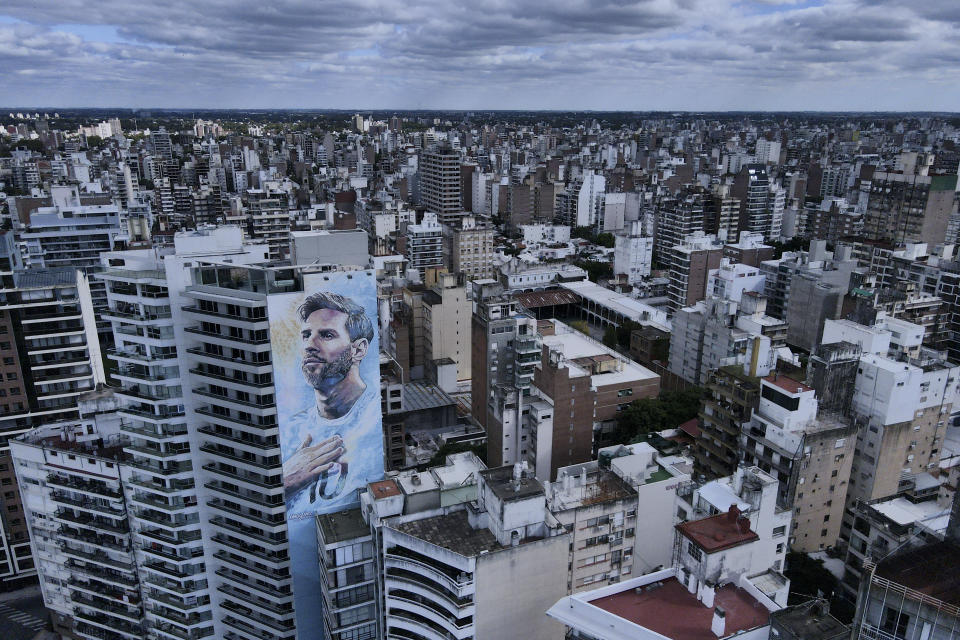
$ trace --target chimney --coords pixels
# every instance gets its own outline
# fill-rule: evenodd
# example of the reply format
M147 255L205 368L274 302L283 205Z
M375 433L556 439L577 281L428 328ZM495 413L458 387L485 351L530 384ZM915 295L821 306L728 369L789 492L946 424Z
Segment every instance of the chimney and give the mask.
M732 504L729 509L727 516L727 520L731 523L736 523L740 515L740 512L736 504Z
M711 626L711 632L717 637L722 639L725 635L725 612L722 608L718 606L714 610Z
M703 584L701 601L705 607L710 608L714 607L715 597L715 587L712 583L705 581Z

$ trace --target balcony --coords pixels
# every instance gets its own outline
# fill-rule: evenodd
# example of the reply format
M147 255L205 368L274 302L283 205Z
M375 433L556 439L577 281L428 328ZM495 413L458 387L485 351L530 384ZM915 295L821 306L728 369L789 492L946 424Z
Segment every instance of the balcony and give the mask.
M125 451L132 453L164 460L168 460L176 457L185 456L189 457L190 452L188 448L169 450L162 450L158 447L140 446L127 444L124 448Z
M148 615L160 617L184 627L190 627L205 623L212 619L212 615L209 611L197 613L186 614L164 607L155 606L147 610Z
M243 621L231 616L225 616L222 621L227 625L240 631L247 636L253 636L265 640L275 640L278 635L257 628ZM292 637L295 630L291 628L288 632L284 633L284 637Z
M100 565L122 571L132 572L135 564L131 561L126 562L110 559L105 553L98 553L88 552L69 546L65 541L58 544L63 554L69 557L77 558L86 562Z
M258 540L266 544L276 546L284 545L286 541L285 535L280 538L274 538L267 535L257 528L233 525L229 523L221 516L216 516L209 521L214 526L233 533L237 533L252 539Z
M282 495L271 496L259 495L253 495L232 490L224 487L218 482L207 482L204 486L219 494L227 495L237 499L246 501L257 505L262 508L269 510L284 511L284 504Z
M275 600L283 600L292 602L293 596L288 587L286 591L266 584L256 582L254 576L244 573L240 575L223 568L219 568L213 572L224 579L234 583L242 585L248 589L269 595Z
M147 411L139 408L131 407L124 407L117 410L119 414L129 416L146 421L161 423L178 418L184 417L185 413L181 410L169 409L160 413L152 411Z
M243 400L233 397L220 395L201 388L196 388L191 391L198 395L211 398L218 401L231 403L259 410L270 409L277 407L275 401L256 403Z
M58 536L67 540L71 540L91 546L99 547L107 551L111 551L124 553L128 553L131 549L128 545L117 543L115 538L91 535L87 535L78 530L72 530L65 527L59 527L57 531Z
M55 518L64 522L69 522L82 527L99 531L104 531L118 535L122 535L128 533L127 527L119 527L114 524L109 523L101 519L85 515L78 515L67 509L57 509L54 514Z
M270 617L261 615L249 608L230 601L224 601L221 605L223 609L233 612L248 619L253 620L277 631L281 633L289 633L295 631L295 622L292 618L285 621L280 621Z
M268 345L270 341L269 337L255 339L229 335L215 332L206 331L196 327L188 327L184 330L189 333L213 339L239 343L249 345L257 346Z
M134 605L124 606L118 605L105 599L96 596L92 597L79 591L71 591L71 601L76 605L104 612L115 615L135 624L140 622L141 615L141 611L139 607ZM133 611L129 610L131 606L135 609Z
M134 493L132 500L133 502L172 513L178 512L186 509L193 508L197 506L195 502L191 504L181 503L170 503L145 495L138 493Z
M116 320L137 323L155 323L158 321L172 318L171 312L147 313L143 313L124 311L113 309L106 309L101 311L101 316L106 319Z
M186 437L189 433L185 425L156 425L161 428L151 428L139 427L126 421L122 421L120 427L121 431L137 436L155 441L161 441L169 439L182 438Z
M242 358L237 358L220 354L211 353L199 348L188 348L186 351L191 354L203 357L206 357L221 361L228 362L238 367L249 367L252 369L263 369L268 372L272 363L270 359L263 361L253 361Z
M165 467L161 467L157 464L149 461L133 459L127 462L128 465L146 472L158 475L171 475L189 473L193 471L193 466L191 461L182 461L170 463Z
M149 509L144 510L142 509L137 511L136 515L141 521L148 522L169 530L178 530L190 527L195 527L199 526L199 521L197 513L187 514L188 519L178 519L174 516L169 514L156 512ZM194 516L189 519L190 514Z
M201 534L199 530L179 532L175 535L163 530L142 529L136 533L140 536L149 540L155 540L163 544L174 546L180 546L193 543L197 541L201 538Z
M115 348L106 350L109 358L120 360L131 360L153 364L169 361L176 361L178 355L174 352L170 353L156 353L148 355L132 350L119 350Z
M135 385L133 386L127 386L115 389L114 393L121 396L128 397L143 401L151 402L178 401L182 400L182 394L178 391L172 391L167 387L160 387L156 388L146 385Z
M264 527L276 530L277 528L286 526L286 522L284 518L272 519L247 513L242 510L230 506L218 499L207 500L207 506L230 514L238 518L258 523Z
M258 388L265 388L273 386L273 381L261 382L257 382L244 379L239 379L235 377L212 373L198 367L188 370L193 374L198 376L241 385Z
M138 476L135 476L130 479L130 484L155 493L159 493L169 495L180 493L186 491L191 491L195 489L195 484L193 480L179 481L173 481L169 482L170 486L159 484L153 481L142 478Z
M225 459L232 460L238 463L248 465L268 471L281 469L281 464L279 461L270 463L259 461L238 456L218 449L214 446L209 444L204 444L200 446L200 451Z
M222 432L208 426L198 428L198 432L230 443L258 449L273 449L279 447L279 443L267 441L262 439L258 440L254 440L250 437L245 438ZM250 435L242 431L243 435ZM276 427L266 427L272 429Z
M288 569L269 569L265 567L260 567L235 556L224 551L218 551L213 554L215 558L221 561L247 572L251 572L277 582L281 582L290 579L291 575Z
M246 602L255 608L259 608L279 616L291 615L293 611L291 602L284 605L278 605L272 600L257 598L242 591L232 586L220 584L216 589L227 596Z
M112 489L98 482L92 482L79 480L56 474L49 474L47 477L47 484L77 491L115 499L122 499L122 492L116 489Z
M136 578L128 574L124 574L90 565L81 564L73 559L69 559L64 565L68 568L79 573L95 579L132 588L136 587L138 583Z
M228 478L235 481L249 484L266 489L273 489L282 487L282 482L278 475L275 481L268 482L257 476L251 474L234 472L219 468L217 464L211 463L202 467L205 471Z
M285 552L274 552L266 551L261 545L251 545L236 539L232 540L218 533L210 538L214 542L226 548L227 551L238 551L279 567L289 563L289 558Z
M73 577L68 579L67 584L71 589L86 593L102 596L113 601L122 601L125 599L132 606L139 605L140 601L139 595L129 591L117 588L111 588L96 582L91 582L81 581Z
M267 317L250 317L239 315L222 313L202 310L195 306L183 307L183 311L204 317L215 317L250 324L254 324L267 323Z
M279 426L276 424L260 424L256 422L245 420L235 416L226 415L212 411L209 408L201 407L194 410L197 413L215 419L237 424L262 431L275 429Z
M142 627L138 624L126 623L104 614L95 614L84 611L75 607L74 612L75 618L82 620L88 623L138 640L142 635Z

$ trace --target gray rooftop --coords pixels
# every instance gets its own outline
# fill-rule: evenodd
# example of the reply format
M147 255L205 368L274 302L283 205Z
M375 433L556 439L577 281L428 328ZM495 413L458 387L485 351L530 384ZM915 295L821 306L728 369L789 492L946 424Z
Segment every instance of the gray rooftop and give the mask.
M369 527L363 519L359 507L341 512L318 515L316 519L317 525L326 544L332 544L371 535Z
M850 628L829 614L825 601L812 600L805 603L788 607L771 613L771 619L797 640L831 640L849 637Z
M438 387L414 382L403 385L404 408L403 412L417 411L435 408L445 406L451 406L456 403L450 396Z
M513 465L507 465L499 467L480 471L480 474L497 497L504 501L518 500L538 495L544 495L543 485L536 478L526 474L516 483L513 478L514 470Z
M485 551L491 551L501 548L494 535L488 529L475 529L470 526L465 510L398 524L396 528L401 532L449 550L466 557L474 557Z

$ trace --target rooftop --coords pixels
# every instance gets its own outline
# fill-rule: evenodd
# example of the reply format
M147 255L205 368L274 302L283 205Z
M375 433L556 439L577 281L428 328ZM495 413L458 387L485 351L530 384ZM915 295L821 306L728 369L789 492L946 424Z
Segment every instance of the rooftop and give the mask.
M780 627L787 631L797 640L831 640L849 637L850 631L849 627L830 615L825 601L817 600L811 600L807 602L789 607L771 613L771 622L775 621Z
M558 321L553 321L554 334L543 333L543 343L550 349L562 353L565 365L569 367L571 377L591 375L591 385L602 386L658 378L657 374L618 354L601 343ZM587 358L599 358L604 361L617 362L617 366L608 366L597 369L592 366L601 360L587 360ZM594 375L593 370L599 371Z
M951 513L949 507L944 508L938 504L936 500L927 500L920 502L914 502L903 497L898 497L873 504L869 507L898 525L911 525L915 523L921 523L934 531L941 532L945 530Z
M363 519L359 507L335 513L322 514L317 516L317 525L326 544L330 544L354 539L370 535L370 530L367 524Z
M676 528L686 537L691 540L707 553L713 553L727 549L759 539L758 535L750 529L750 524L748 519L740 517L740 510L734 506L730 511L710 517L678 524Z
M638 589L626 589L618 593L591 600L592 605L673 640L716 640L717 636L712 633L713 608L706 607L672 576L658 583L652 583L637 594ZM714 605L726 611L726 623L724 637L767 625L770 616L767 608L744 590L732 585L726 585L716 590Z
M446 393L438 387L414 382L403 384L403 403L404 407L403 412L419 411L446 406L451 406L457 403Z
M875 575L925 595L955 606L960 606L960 573L956 569L960 564L960 546L948 541L943 541L905 550L883 560L877 566Z
M386 479L386 480L370 483L368 485L370 492L375 499L382 499L401 495L401 492L396 482L392 479Z
M805 384L787 376L780 374L772 374L763 378L763 380L779 388L788 393L795 394L814 390Z
M491 551L501 548L494 535L488 529L475 529L470 526L467 515L465 511L458 511L445 515L440 515L398 524L396 530L467 557L474 557L485 551Z
M588 280L560 283L560 287L575 293L583 298L605 307L638 323L654 323L659 329L670 330L670 323L665 312L641 301L605 288Z
M518 481L514 481L514 468L511 464L499 467L481 470L480 475L488 486L498 498L504 501L519 500L544 494L544 489L540 481L525 472Z

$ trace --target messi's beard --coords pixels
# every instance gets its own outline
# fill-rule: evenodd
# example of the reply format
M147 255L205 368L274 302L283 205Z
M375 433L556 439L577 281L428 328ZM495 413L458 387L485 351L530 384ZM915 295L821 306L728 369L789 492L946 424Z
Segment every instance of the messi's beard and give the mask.
M302 371L307 382L317 390L324 391L329 389L343 379L349 372L353 365L351 350L348 346L343 350L331 361L323 363L318 369L315 365L302 364Z

